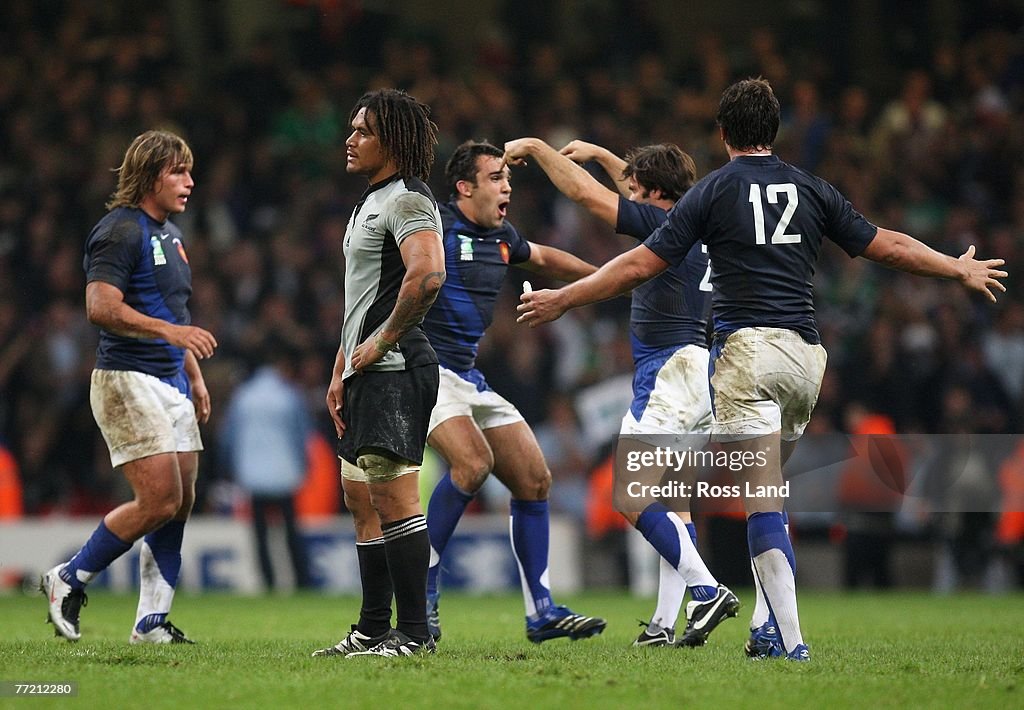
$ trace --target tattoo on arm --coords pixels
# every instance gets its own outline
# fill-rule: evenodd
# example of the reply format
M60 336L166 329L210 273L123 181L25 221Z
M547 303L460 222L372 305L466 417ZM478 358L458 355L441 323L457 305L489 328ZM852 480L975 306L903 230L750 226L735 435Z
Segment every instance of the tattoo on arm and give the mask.
M384 329L390 333L394 333L395 342L410 329L421 321L435 300L439 291L445 280L445 271L427 273L421 280L418 288L418 292L411 295L404 295L400 294L394 309Z

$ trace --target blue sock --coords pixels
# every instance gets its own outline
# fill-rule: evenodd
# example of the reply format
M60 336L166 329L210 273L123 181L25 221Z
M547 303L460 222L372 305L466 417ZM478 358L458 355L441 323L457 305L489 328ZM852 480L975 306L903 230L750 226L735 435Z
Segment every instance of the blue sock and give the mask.
M475 495L463 491L454 484L448 472L436 485L429 499L426 518L428 535L431 551L430 566L428 569L427 594L437 594L441 557L465 509Z
M149 545L162 577L171 588L176 587L181 565L181 551L185 522L180 520L170 520L161 527L145 536L144 541Z
M181 568L181 550L185 521L177 520L170 520L161 527L145 536L140 557L140 601L138 613L141 617L136 624L136 629L140 632L145 633L164 623L167 617Z
M549 512L548 501L528 501L512 499L510 506L511 510L510 534L514 555L518 564L528 619L534 620L548 608L554 605L547 582L549 542Z
M661 503L652 503L640 515L637 522L637 529L669 564L679 570L682 561L682 541L680 537L681 532L668 516L670 511ZM717 595L717 587L708 585L687 586L693 600L702 602L712 599ZM695 545L696 530L691 522L686 525L687 533Z
M748 544L751 559L773 548L781 550L785 555L794 574L796 573L796 567L795 558L791 542L785 528L784 513L770 512L766 513L755 513L749 516L747 523Z
M106 526L102 520L99 525L82 548L59 572L60 577L74 589L81 589L97 574L108 567L111 563L131 548L134 541L128 543L115 536Z
M636 528L664 559L676 569L680 563L681 553L679 537L677 528L667 516L668 510L662 503L651 503L638 517Z

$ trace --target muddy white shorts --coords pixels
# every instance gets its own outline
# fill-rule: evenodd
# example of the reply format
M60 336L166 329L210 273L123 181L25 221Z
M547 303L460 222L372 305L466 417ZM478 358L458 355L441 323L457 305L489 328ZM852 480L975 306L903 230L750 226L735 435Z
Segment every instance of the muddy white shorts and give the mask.
M485 430L522 421L523 417L513 404L489 388L479 370L471 370L460 374L441 366L437 401L431 414L427 432L432 432L440 423L457 416L467 416L472 418L481 430Z
M710 380L715 419L712 432L717 436L758 436L780 431L782 440L795 441L800 437L809 421L817 401L827 361L826 351L821 345L808 343L795 330L758 327L741 329L732 333L722 342L716 342L711 353L711 375Z
M709 350L695 345L688 345L637 363L633 384L634 400L621 425L620 435L677 435L706 434L711 431L712 412L708 378Z
M203 447L192 401L177 388L153 376L136 371L96 370L92 372L90 394L92 412L109 449L113 467L155 454L200 451Z

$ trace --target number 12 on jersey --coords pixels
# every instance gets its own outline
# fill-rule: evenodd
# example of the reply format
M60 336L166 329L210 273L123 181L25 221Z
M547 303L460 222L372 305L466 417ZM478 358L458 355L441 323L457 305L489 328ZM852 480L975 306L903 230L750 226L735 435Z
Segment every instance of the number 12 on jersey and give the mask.
M791 183L771 184L765 186L765 194L770 204L778 204L780 193L786 196L786 206L771 237L770 244L787 244L800 243L802 234L787 234L786 230L798 206L798 192L795 184ZM761 184L750 184L749 200L752 205L755 231L755 244L766 244L765 218L761 192Z

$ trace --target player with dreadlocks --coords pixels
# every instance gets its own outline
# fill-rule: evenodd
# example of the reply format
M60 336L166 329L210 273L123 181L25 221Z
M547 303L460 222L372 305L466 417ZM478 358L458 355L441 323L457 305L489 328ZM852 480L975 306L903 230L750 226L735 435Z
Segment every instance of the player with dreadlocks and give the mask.
M426 623L426 578L429 559L428 531L419 500L418 479L429 419L438 394L438 360L420 324L446 279L439 209L425 182L433 162L437 128L429 117L429 108L401 91L387 89L369 92L359 99L350 115L352 132L346 141L347 172L365 176L370 184L353 210L344 239L345 272L345 311L340 345L326 399L339 439L338 449L346 504L354 517L363 598L358 624L336 645L314 652L313 656L362 655L397 657L435 651ZM396 624L391 626L391 598L395 598Z

